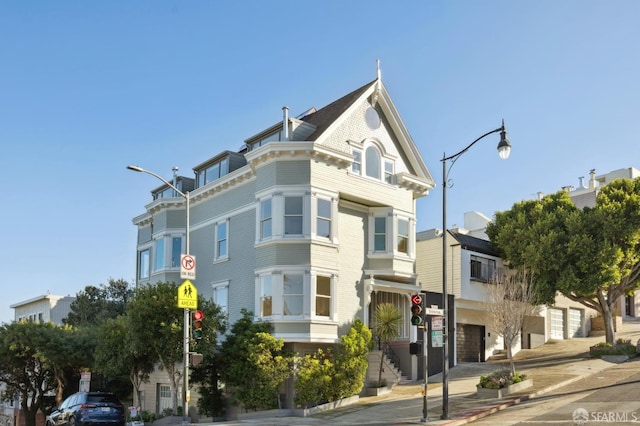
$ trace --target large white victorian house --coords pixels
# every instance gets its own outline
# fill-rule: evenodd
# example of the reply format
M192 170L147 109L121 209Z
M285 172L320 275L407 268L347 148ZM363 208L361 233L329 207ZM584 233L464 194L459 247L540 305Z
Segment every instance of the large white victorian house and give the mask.
M415 362L409 354L409 342L416 340L416 329L409 324L410 295L420 290L416 272L416 199L425 196L434 185L433 179L381 80L377 79L318 110L314 108L294 118L284 107L281 121L247 139L239 152L224 151L195 166L193 178L176 176L175 184L190 195L190 251L197 259L197 278L194 282L200 293L225 308L232 324L239 318L242 307L252 311L257 319L268 321L273 325L275 338L283 338L289 348L304 355L323 345L337 343L357 317L369 325L376 303L393 302L406 317L396 349L406 375L416 375ZM137 251L138 255L137 285L166 281L180 282L178 256L185 251L185 198L176 197L166 185L152 190L153 200L145 206L145 212L132 220L138 229ZM150 383L142 409L162 411L163 383Z

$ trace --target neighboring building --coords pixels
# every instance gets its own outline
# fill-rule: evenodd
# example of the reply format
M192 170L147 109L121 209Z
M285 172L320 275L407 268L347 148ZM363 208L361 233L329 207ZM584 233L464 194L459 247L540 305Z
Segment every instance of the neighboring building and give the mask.
M283 339L289 349L304 355L326 345L338 343L356 317L369 324L376 305L383 302L394 303L406 317L394 346L404 374L416 376L416 357L409 356L409 341L416 341L416 331L409 321L410 295L419 291L415 270L416 248L416 198L426 196L435 183L379 77L321 109L313 108L295 119L283 108L283 120L247 139L239 152L224 151L194 167L195 179L180 177L182 183L194 185L190 194L190 253L197 258L196 285L200 294L223 306L232 324L239 319L242 307L254 312L256 319L268 321L274 326L274 337ZM157 194L171 194L166 185L153 190L153 200L145 206L146 212L132 219L138 230L137 250L138 254L137 285L166 281L180 282L178 256L185 251L185 198ZM148 410L162 409L168 384L158 375L143 391L146 399L141 405Z
M47 322L51 322L58 325L63 325L62 320L67 317L71 310L71 303L77 298L72 296L60 296L47 294L10 305L10 308L14 309L14 320L17 321L25 320Z
M490 219L478 212L469 212L464 215L465 228L456 228L449 230L447 265L448 270L449 292L454 298L453 309L453 314L450 343L455 363L464 362L483 362L504 349L504 342L491 327L491 319L484 306L489 299L489 286L496 285L492 278L504 265L495 248L491 244L485 232ZM526 317L521 337L514 342L513 353L517 353L520 349L535 348L550 339L561 339L586 336L590 326L590 318L596 312L559 294L553 306L540 306L537 316ZM418 279L424 291L442 294L442 230L420 231L417 236L417 265ZM441 364L429 369L431 375L442 370Z
M4 394L6 387L5 383L0 382L0 426L12 426L17 424L16 419L17 421L20 412L19 407L19 401L16 399L8 401L4 399Z

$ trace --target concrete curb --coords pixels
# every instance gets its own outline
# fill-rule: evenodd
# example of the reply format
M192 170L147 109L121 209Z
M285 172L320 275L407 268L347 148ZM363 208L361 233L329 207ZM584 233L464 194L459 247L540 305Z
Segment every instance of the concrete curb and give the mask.
M507 408L529 400L570 384L579 380L580 380L586 376L578 375L570 379L566 380L529 394L499 403L495 405L491 405L479 408L477 410L471 409L467 410L475 412L466 416L463 414L464 417L449 421L443 420L442 425L454 426L467 424L490 415Z

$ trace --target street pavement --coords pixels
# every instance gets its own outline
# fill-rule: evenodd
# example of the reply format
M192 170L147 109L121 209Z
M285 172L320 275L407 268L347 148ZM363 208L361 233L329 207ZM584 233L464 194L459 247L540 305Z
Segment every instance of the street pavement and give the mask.
M214 423L216 425L241 425L254 424L263 426L330 425L382 425L405 424L458 425L467 424L513 405L539 397L545 394L616 365L603 360L590 358L589 348L599 342L605 341L603 336L553 341L534 349L522 350L514 356L516 369L533 379L533 386L500 399L480 399L476 394L476 386L480 376L509 365L506 360L477 363L462 363L449 370L448 419L442 419L442 378L440 374L428 378L427 404L428 415L426 421L423 415L424 399L421 393L422 381L396 385L391 392L380 396L363 397L355 404L306 417L288 417L250 418ZM615 338L629 339L635 345L640 338L640 318L623 322Z

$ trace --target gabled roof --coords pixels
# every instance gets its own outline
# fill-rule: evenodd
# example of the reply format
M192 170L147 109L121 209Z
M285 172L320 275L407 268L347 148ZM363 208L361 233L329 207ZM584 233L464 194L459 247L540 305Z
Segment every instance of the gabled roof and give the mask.
M404 152L412 172L420 181L412 182L412 177L405 174L400 179L408 185L416 185L424 190L435 187L435 182L428 169L408 130L402 120L381 79L377 78L317 111L302 118L302 120L318 127L306 140L310 141L321 141L324 135L331 133L332 128L337 128L344 120L349 110L357 107L356 103L365 101L369 98L373 99L373 103L379 105L389 124L391 132L394 132L399 141L400 147Z
M301 118L301 120L307 122L316 126L316 130L305 140L310 141L316 140L318 136L322 135L331 124L337 120L339 116L345 112L363 93L378 81L374 80L357 89L317 111Z
M500 255L493 245L489 241L464 234L453 230L448 230L449 234L458 241L463 249L493 256L500 257Z

